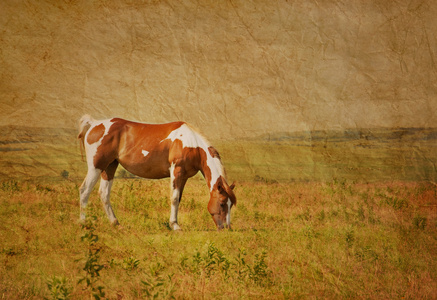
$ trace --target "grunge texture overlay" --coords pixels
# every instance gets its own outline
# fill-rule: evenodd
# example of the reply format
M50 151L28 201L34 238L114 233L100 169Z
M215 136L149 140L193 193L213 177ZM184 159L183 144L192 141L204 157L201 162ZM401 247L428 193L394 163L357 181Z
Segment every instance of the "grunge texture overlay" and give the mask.
M6 0L0 2L0 106L0 125L26 125L73 128L81 114L89 113L97 118L117 116L154 123L178 120L188 121L213 138L256 136L268 132L348 128L397 127L435 127L437 118L436 38L437 26L437 5L432 1L205 1L14 1Z

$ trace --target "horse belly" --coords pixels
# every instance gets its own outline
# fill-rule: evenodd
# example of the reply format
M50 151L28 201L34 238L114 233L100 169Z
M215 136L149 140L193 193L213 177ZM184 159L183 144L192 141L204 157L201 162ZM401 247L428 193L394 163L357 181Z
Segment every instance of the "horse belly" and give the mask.
M156 179L165 178L170 176L170 165L165 157L158 156L154 155L153 157L138 157L134 158L130 157L120 157L118 160L121 165L128 171L133 174L140 177L151 179Z

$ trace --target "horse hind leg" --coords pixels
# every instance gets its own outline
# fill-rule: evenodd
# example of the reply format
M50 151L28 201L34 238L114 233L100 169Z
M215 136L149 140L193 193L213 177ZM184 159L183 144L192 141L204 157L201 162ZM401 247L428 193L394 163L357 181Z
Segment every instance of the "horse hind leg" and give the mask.
M170 175L171 179L170 183L171 191L171 209L169 222L170 226L173 230L182 230L178 223L177 214L178 216L178 210L183 191L186 181L183 177L181 168L175 167L173 163L170 169Z
M106 170L101 173L101 178L99 190L99 195L101 199L104 208L110 222L114 225L118 225L119 223L113 211L110 201L110 193L113 182L114 175L116 170L118 166L118 161L114 160L106 169Z
M89 197L91 193L93 188L97 182L101 172L100 170L93 167L89 167L88 170L86 177L83 182L79 189L80 195L80 222L84 222L86 217L86 213L85 213Z

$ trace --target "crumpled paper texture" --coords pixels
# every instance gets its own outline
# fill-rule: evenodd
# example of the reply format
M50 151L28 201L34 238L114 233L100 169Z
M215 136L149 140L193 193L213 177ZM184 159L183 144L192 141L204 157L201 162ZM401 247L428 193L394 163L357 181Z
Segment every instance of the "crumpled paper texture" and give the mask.
M4 0L0 2L0 119L4 140L13 141L12 126L24 126L74 129L81 115L88 113L97 118L121 117L153 123L183 120L192 124L213 140L252 138L279 133L337 130L406 127L437 127L437 91L436 53L437 45L437 5L433 0L415 1L336 1L235 1L23 1Z

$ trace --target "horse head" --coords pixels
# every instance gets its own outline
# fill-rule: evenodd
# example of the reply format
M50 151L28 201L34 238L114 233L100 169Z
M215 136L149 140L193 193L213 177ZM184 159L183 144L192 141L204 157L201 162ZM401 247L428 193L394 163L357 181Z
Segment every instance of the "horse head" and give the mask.
M231 221L230 217L231 211L232 206L236 205L236 197L233 191L235 186L234 182L230 187L224 178L220 176L210 193L210 200L208 204L208 209L216 225L218 230L223 229L225 224L230 228Z

